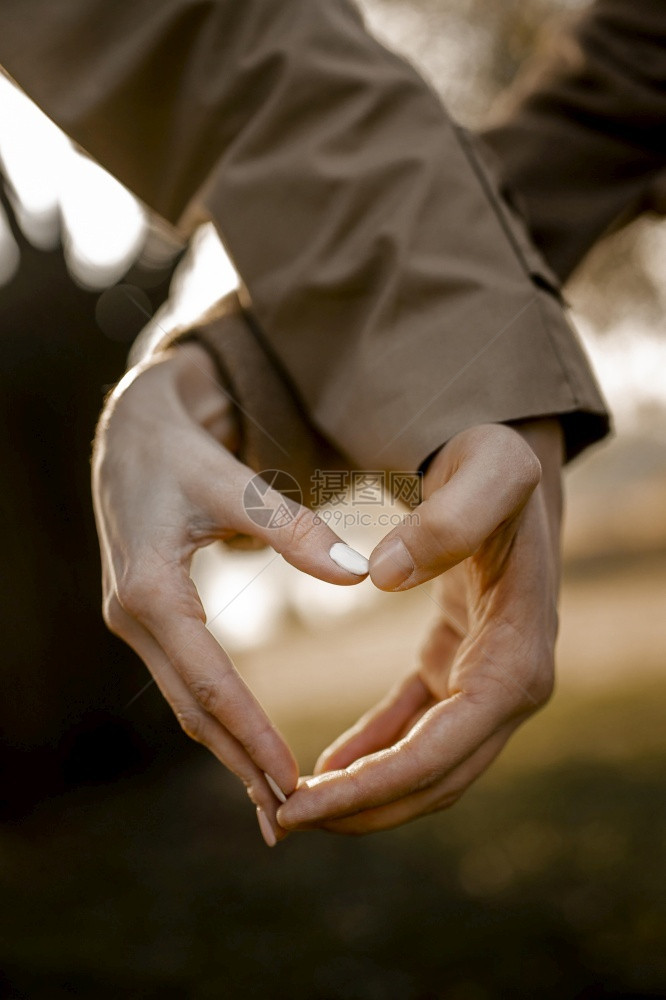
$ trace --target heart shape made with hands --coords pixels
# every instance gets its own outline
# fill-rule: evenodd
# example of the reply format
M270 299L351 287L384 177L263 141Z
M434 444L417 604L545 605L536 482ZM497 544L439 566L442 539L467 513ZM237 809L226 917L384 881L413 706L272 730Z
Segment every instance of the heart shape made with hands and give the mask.
M380 590L402 591L432 580L458 579L456 612L450 612L447 583L438 598L444 620L424 649L420 669L321 756L316 776L301 781L293 754L205 625L206 616L189 571L194 552L213 541L251 534L303 572L338 585L352 585L362 579L343 540L313 512L266 484L262 496L273 511L284 505L292 515L273 524L249 517L243 498L255 474L229 449L239 435L231 405L209 353L199 343L184 343L133 368L107 401L97 432L93 457L93 495L102 557L104 606L106 623L141 655L185 732L204 745L246 784L266 840L275 842L289 830L318 826L350 834L385 828L451 803L494 757L518 723L547 698L551 688L558 570L557 541L561 439L556 421L541 421L537 429L484 425L460 432L434 456L424 478L424 500L376 546L369 559L369 576ZM281 803L273 788L278 787L287 799Z

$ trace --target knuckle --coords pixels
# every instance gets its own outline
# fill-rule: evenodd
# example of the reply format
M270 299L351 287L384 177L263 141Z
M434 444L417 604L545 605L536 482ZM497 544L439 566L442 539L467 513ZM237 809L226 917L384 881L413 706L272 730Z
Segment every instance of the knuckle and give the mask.
M553 648L540 641L531 652L531 654L524 657L519 675L522 679L522 683L525 694L522 707L528 712L533 712L547 704L553 694L555 673Z
M152 599L155 593L155 587L149 576L144 573L131 570L124 574L117 584L115 595L120 608L133 616L141 618L146 615Z
M206 722L202 712L195 708L191 707L184 708L178 708L174 710L178 723L185 734L194 741L200 743L205 743Z
M508 718L519 718L532 713L545 704L549 697L549 689L544 681L535 675L527 677L527 671L516 669L499 670L493 665L488 669L479 673L476 685L467 692L471 700L484 707L493 703L503 708L503 714Z
M437 781L442 778L444 771L442 761L442 746L423 744L417 750L415 746L412 761L412 770L413 774L412 785L414 791L423 791L429 788Z
M450 809L460 800L468 785L458 782L454 786L441 793L428 812L444 811Z
M220 699L219 694L219 687L214 681L208 678L195 678L189 685L191 691L199 705L207 712L214 715L219 704Z
M542 473L541 463L529 444L516 434L511 441L511 465L517 483L527 491L531 492L540 482Z
M535 667L532 660L526 668L508 676L501 676L496 679L505 687L508 694L513 697L515 715L529 714L546 705L552 694L554 686L554 680L553 671L540 664Z
M537 670L530 685L531 691L536 707L543 707L549 702L554 692L555 682L553 664L549 657L549 662L543 663Z
M306 509L300 508L294 515L290 522L285 528L285 541L289 547L298 547L304 543L317 530L312 513Z
M348 803L352 803L355 811L368 808L369 803L368 796L369 790L366 777L365 766L362 760L358 760L349 765L345 770L344 777L344 793L345 799Z
M154 624L163 618L167 607L169 615L187 618L197 618L205 622L205 614L191 580L182 581L178 576L171 573L170 568L153 562L148 565L137 559L137 565L128 568L117 582L114 593L115 600L122 612L144 623Z
M264 750L267 742L274 736L274 727L266 720L243 735L242 742L245 749L249 756L255 761L260 755L263 748Z
M240 776L240 779L245 787L246 793L253 805L261 807L266 803L267 798L266 793L266 789L261 787L256 777L246 777Z
M469 555L473 547L462 520L451 512L443 513L441 507L426 500L421 506L421 526L430 537L433 543L433 547L439 559L454 564Z
M506 707L509 714L518 716L532 713L547 703L553 693L554 683L554 647L542 635L535 636L532 630L525 631L508 620L498 620L496 624L496 643L489 642L486 648L482 648L483 665L478 674L478 689L476 693L482 701L497 695L506 700Z
M529 447L524 455L521 469L522 481L525 488L531 491L539 484L542 474L542 466L537 456Z
M112 592L105 596L102 605L102 614L104 622L107 627L113 634L120 635L125 618L124 613L115 593Z

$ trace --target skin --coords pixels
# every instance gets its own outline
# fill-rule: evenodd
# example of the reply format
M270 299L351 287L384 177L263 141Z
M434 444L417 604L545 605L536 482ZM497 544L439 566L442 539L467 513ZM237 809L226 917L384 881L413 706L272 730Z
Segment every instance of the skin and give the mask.
M361 834L392 827L453 804L498 754L515 728L546 702L552 690L559 564L561 434L558 421L544 420L512 426L484 425L459 433L431 460L417 519L393 529L373 551L370 561L371 580L383 590L401 591L432 580L432 597L443 613L423 647L419 668L322 754L313 777L300 780L293 754L205 626L205 614L189 574L193 552L212 541L244 533L270 545L297 568L329 582L346 585L362 580L334 564L327 553L339 537L304 507L285 528L262 529L250 521L242 506L243 491L253 472L235 459L236 428L231 407L216 382L213 366L204 349L189 343L131 370L114 392L102 413L93 455L93 494L102 556L105 621L143 658L187 735L202 743L242 780L279 841L287 831L320 828L344 834ZM268 772L289 798L281 807L263 773Z
M559 576L560 474L563 446L558 422L542 420L512 428L494 425L480 426L459 434L436 455L425 477L425 500L419 509L419 524L399 526L377 546L370 558L372 580L384 589L404 590L433 579L432 597L443 612L422 649L419 668L321 755L313 778L305 779L277 814L280 826L292 830L320 828L344 834L364 834L400 825L428 813L450 807L495 758L515 729L548 700L553 686ZM415 567L402 584L388 583L387 563L402 561L386 554L390 541L401 539Z
M290 749L236 671L229 657L205 627L205 612L189 574L194 551L218 539L245 534L267 543L300 570L334 584L349 585L364 579L337 566L327 554L339 537L305 508L292 506L293 519L282 528L262 528L250 521L242 505L243 490L254 473L233 457L237 431L230 403L218 385L212 361L200 346L188 343L129 371L106 403L96 434L92 466L92 490L102 558L104 619L111 630L127 642L144 661L186 734L206 747L245 783L250 799L265 812L278 837L283 836L275 820L278 801L263 775L267 771L286 795L295 790L299 770ZM276 505L280 494L266 494Z

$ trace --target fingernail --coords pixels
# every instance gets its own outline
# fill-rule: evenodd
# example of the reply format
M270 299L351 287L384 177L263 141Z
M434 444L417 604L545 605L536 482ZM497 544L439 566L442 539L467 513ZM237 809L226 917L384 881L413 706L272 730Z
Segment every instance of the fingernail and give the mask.
M372 566L372 581L379 588L389 590L394 589L407 580L414 570L414 563L406 547L400 538L394 538L381 547L373 559Z
M362 576L367 575L369 568L369 563L367 558L343 542L335 542L329 552L330 557L339 567L355 575Z
M331 777L331 773L328 772L320 775L312 775L302 780L299 784L299 790L304 789L309 790L323 784L330 782Z
M277 844L276 836L270 821L261 807L257 807L256 812L261 834L267 846L273 847Z
M275 795L281 803L286 802L287 797L275 781L268 773L264 772L264 776L269 786Z

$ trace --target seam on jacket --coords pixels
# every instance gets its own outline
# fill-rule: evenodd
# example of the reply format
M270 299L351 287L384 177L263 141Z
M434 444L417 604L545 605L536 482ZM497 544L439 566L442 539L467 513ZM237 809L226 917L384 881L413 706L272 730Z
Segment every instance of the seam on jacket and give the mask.
M478 161L464 128L452 121L454 133L465 156L469 163L478 182L492 209L496 219L505 235L526 278L532 286L542 328L574 405L580 407L582 402L554 337L550 329L550 324L545 314L541 295L548 293L564 312L564 305L559 286L554 284L543 268L532 267L512 230L510 221L505 215L500 196L493 188L482 164ZM533 279L535 273L543 284L539 286ZM570 328L571 337L575 340L577 334ZM563 314L563 322L569 327L568 319Z

